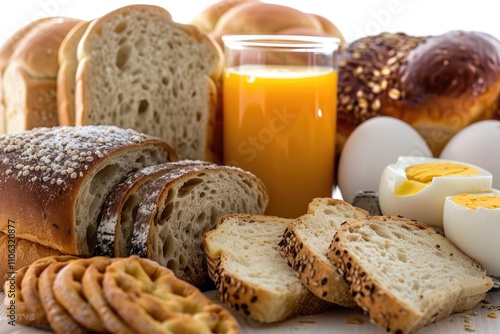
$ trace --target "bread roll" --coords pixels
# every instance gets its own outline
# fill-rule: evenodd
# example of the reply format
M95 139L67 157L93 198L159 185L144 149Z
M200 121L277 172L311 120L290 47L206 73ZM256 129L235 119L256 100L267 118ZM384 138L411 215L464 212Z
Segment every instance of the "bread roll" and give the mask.
M26 239L68 254L88 256L92 254L96 241L97 222L103 202L110 191L130 173L151 165L177 160L177 155L170 145L160 139L141 134L134 131L105 126L89 126L85 127L65 127L43 128L0 137L0 231L8 231L8 220L13 221L16 226L15 233L17 238Z
M341 150L346 139L358 124L369 118L381 115L396 117L410 124L422 135L429 145L436 158L450 138L461 129L472 123L483 119L500 118L498 103L500 92L500 42L492 36L478 32L452 31L438 36L422 37L385 33L356 40L339 54L338 113L337 136L337 151Z
M228 34L283 34L306 35L320 35L333 36L339 38L344 44L344 37L338 28L331 22L327 19L319 15L306 13L291 7L281 5L265 3L257 0L234 0L232 1L222 1L214 4L206 8L194 17L191 23L198 26L206 31L211 33L218 42L222 46L221 36Z

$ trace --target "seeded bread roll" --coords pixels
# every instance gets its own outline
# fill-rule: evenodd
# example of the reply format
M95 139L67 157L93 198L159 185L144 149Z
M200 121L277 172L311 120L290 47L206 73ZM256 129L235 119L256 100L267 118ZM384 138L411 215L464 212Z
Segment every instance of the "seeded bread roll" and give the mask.
M5 132L18 132L38 127L58 126L57 101L56 97L58 64L58 49L64 37L80 20L69 18L55 18L51 20L42 22L22 39L13 50L8 64L2 77L3 97L5 105L4 116Z
M125 179L128 174L148 166L177 160L177 155L170 145L160 139L145 135L134 131L105 126L88 126L84 127L65 127L41 128L16 134L10 134L0 137L0 231L7 232L9 219L16 225L16 237L26 239L60 251L66 254L90 256L95 248L97 224L102 205L106 197L117 184Z
M412 125L426 140L435 156L439 156L440 152L452 136L467 125L483 119L500 118L498 99L500 95L500 42L492 36L478 32L452 31L438 36L422 37L385 33L356 40L339 54L338 111L337 136L337 151L340 152L346 139L357 125L369 118L382 115L396 117Z
M110 257L125 257L130 254L132 233L139 203L145 195L149 184L160 176L178 168L201 164L210 164L202 161L185 160L146 167L132 174L125 180L119 184L108 196L102 208L102 214L97 232L97 242L95 254Z
M192 19L191 23L212 34L222 47L221 36L225 34L284 34L307 35L324 35L338 37L344 44L344 37L338 28L331 22L327 19L319 15L306 13L291 7L280 5L267 3L256 0L234 0L230 1L221 1L207 7L199 13Z
M234 167L214 165L201 165L175 169L159 177L151 183L145 191L145 195L138 206L132 238L132 246L131 253L151 259L173 270L176 276L202 288L210 284L203 245L203 234L214 228L218 220L222 215L232 213L240 213L263 214L268 202L268 193L263 183L257 177L250 173Z
M493 286L493 282L479 263L464 254L445 238L437 233L430 227L421 223L404 218L387 216L370 216L345 222L335 235L327 253L328 258L334 264L349 286L355 301L370 316L370 320L392 333L412 333L423 326L440 320L455 312L463 312L474 307L486 296L486 292Z
M209 35L192 25L185 25L174 22L169 12L160 7L148 5L131 5L111 12L93 21L88 28L81 39L78 47L78 64L75 99L76 113L75 125L94 125L111 124L124 128L131 128L144 133L164 139L174 147L182 159L216 161L211 150L216 135L214 127L216 109L218 104L216 82L220 76L222 68L222 51Z
M233 308L257 321L268 323L283 321L297 315L313 314L334 307L332 304L318 298L305 287L295 273L286 263L279 254L278 246L286 228L293 220L263 215L229 214L220 218L215 229L206 233L204 237L204 242L210 277L215 283L222 301L228 304Z
M344 201L331 198L315 198L308 206L307 214L296 219L287 226L280 243L279 251L288 264L299 276L303 284L316 296L332 303L347 307L356 306L347 285L326 256L327 251L333 237L344 221L362 217L368 215L367 211L355 207Z

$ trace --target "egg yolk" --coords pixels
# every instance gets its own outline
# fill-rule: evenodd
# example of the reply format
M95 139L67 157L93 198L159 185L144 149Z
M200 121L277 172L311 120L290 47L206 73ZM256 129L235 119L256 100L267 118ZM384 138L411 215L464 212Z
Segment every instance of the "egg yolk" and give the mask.
M479 195L465 194L461 194L452 197L452 201L457 204L461 205L470 209L473 210L477 209L479 207L490 209L500 209L500 196L490 195Z
M398 186L395 190L395 194L398 196L407 196L415 194L419 192L432 182L434 177L453 176L468 176L481 174L479 170L473 167L467 165L449 162L431 162L429 163L423 163L410 166L405 169L407 180Z

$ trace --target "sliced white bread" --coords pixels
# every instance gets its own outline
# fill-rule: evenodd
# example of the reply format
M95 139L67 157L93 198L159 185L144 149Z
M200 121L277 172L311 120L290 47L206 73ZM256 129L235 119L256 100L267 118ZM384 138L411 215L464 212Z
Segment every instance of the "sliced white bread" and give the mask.
M102 206L108 194L131 173L148 166L177 160L177 155L170 145L160 139L133 131L110 126L66 127L39 128L14 134L8 134L0 137L0 173L2 177L0 185L0 231L7 232L10 223L15 222L17 238L25 239L60 251L65 254L89 256L93 253L96 243L97 225Z
M102 208L102 214L97 232L97 242L95 255L111 257L127 257L130 253L132 233L139 203L141 199L145 196L145 192L149 184L158 177L174 169L199 164L209 164L201 161L183 160L185 161L173 162L146 167L132 174L125 180L116 186L116 187L108 196Z
M232 213L242 213L263 214L268 202L268 193L262 181L252 174L235 167L215 165L201 165L179 168L160 176L150 184L144 192L144 196L138 206L132 238L132 246L131 253L151 259L173 270L177 277L181 278L197 286L202 287L211 282L208 276L205 254L203 247L203 234L216 226L218 220L222 215Z
M210 277L215 283L222 301L241 313L261 322L269 323L282 321L297 315L313 314L334 306L317 297L304 287L297 275L286 263L279 254L278 245L286 228L292 220L277 217L245 214L246 215L224 215L219 221L215 229L205 234L205 247Z
M316 198L309 204L307 213L293 221L287 228L280 244L280 253L286 260L290 267L299 274L303 284L318 297L330 302L347 307L351 307L356 305L351 295L349 288L330 261L326 257L327 251L333 237L344 221L366 216L369 212L355 207L344 201L331 198Z
M18 132L39 127L58 126L57 97L58 50L62 41L66 35L80 20L68 18L57 18L40 24L23 38L16 46L12 53L8 64L2 77L3 97L5 107L4 124L5 132Z
M483 299L494 283L479 263L465 255L450 242L427 225L401 217L381 216L370 216L345 222L336 234L328 251L328 257L348 284L356 302L370 317L372 321L392 333L412 333L421 327L444 318L454 312L463 312L473 307Z
M76 78L77 69L78 65L77 50L80 40L90 23L90 21L82 21L71 29L61 43L58 54L58 60L59 66L57 78L57 101L59 125L69 126L75 125L75 100Z
M185 25L174 22L169 12L160 7L148 5L131 5L111 12L93 21L81 39L78 49L78 67L76 81L76 124L111 124L135 130L161 138L172 144L182 159L205 160L212 160L211 148L214 135L213 131L217 101L217 91L215 82L220 77L222 66L222 50L208 35L192 25Z

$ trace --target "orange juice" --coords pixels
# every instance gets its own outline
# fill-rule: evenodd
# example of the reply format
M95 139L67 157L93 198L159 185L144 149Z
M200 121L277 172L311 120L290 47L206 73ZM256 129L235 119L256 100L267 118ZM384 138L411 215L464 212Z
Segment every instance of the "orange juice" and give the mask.
M328 197L332 195L335 145L337 89L337 71L328 68L302 67L292 70L288 67L272 66L245 65L237 68L228 68L225 73L223 85L224 103L223 135L224 139L224 163L231 165L235 165L252 172L262 180L268 188L270 200L266 214L289 218L294 218L306 213L308 203L315 197Z

